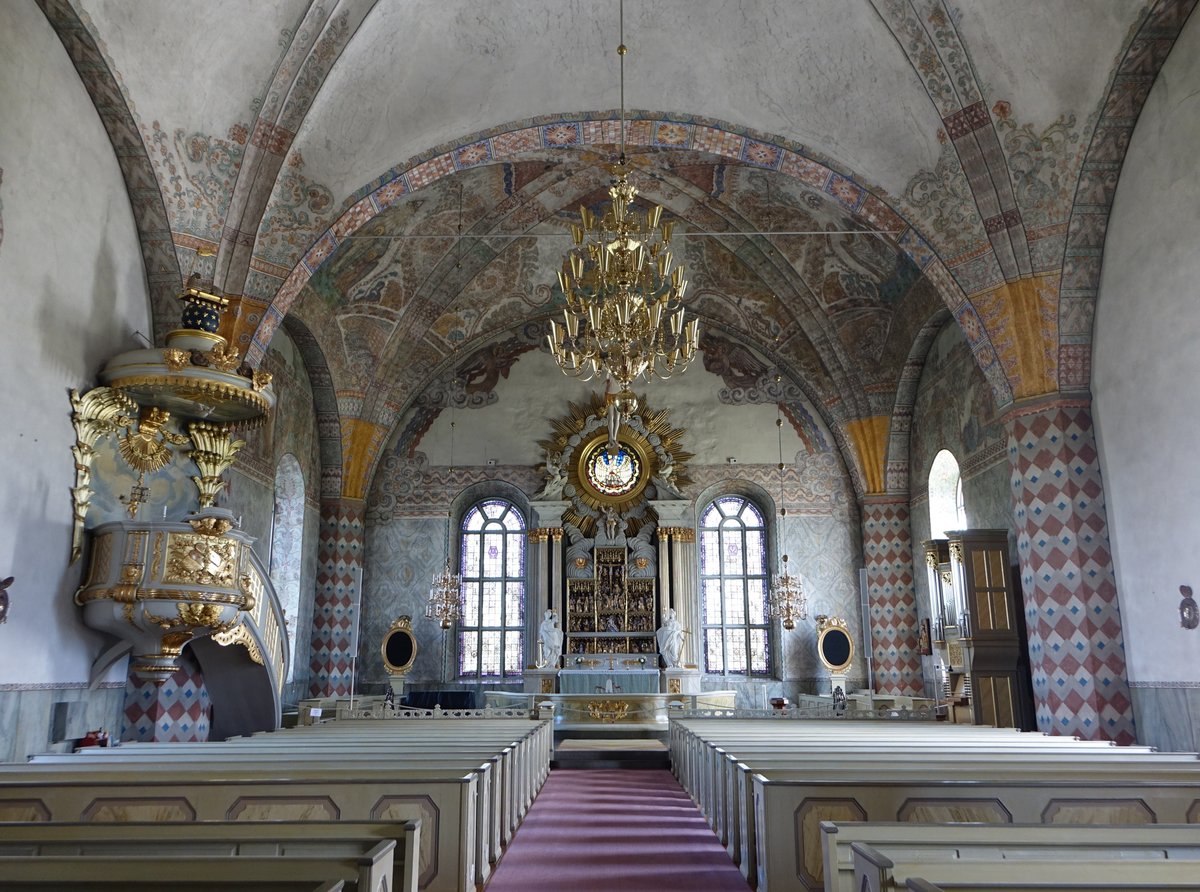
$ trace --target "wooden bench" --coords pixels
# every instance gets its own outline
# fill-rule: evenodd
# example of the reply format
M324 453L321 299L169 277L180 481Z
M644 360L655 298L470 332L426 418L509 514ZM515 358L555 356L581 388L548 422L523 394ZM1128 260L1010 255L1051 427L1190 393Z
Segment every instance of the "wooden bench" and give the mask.
M54 882L57 889L74 889L78 882L103 880L115 885L154 883L188 877L201 878L217 890L225 884L240 884L243 888L287 882L293 888L313 888L320 884L339 880L352 883L358 892L389 892L395 841L387 840L361 844L355 854L311 854L293 851L278 855L232 853L186 854L182 853L160 854L146 851L101 855L42 854L24 855L0 855L0 887Z
M1123 861L1116 859L1099 862L1021 859L1017 860L941 861L922 859L909 862L895 860L863 843L853 843L856 892L955 892L959 890L1019 890L1023 892L1047 892L1051 890L1076 889L1091 892L1124 892L1128 890L1197 889L1200 875L1200 861L1151 860Z
M446 740L447 728L433 729L426 723L416 728L404 727L404 739L396 739L396 722L342 723L392 727L375 730L369 727L361 733L344 729L335 733L276 733L213 744L140 744L93 751L86 757L92 761L178 764L181 760L253 763L275 762L284 757L295 762L337 761L343 764L393 762L433 769L451 757L464 760L463 769L475 767L472 761L483 758L493 762L491 780L480 784L480 825L486 844L480 860L481 866L497 861L501 846L507 844L548 774L553 735L549 723L534 723L524 720L512 726L525 736L511 740L491 720L482 727L493 740ZM77 764L83 753L72 756L55 755L34 757L35 764ZM458 723L455 732L466 729Z
M14 795L3 791L13 777L29 778L29 770L72 770L84 783L120 772L139 772L142 785L169 786L182 769L199 773L211 765L228 777L250 778L265 772L269 786L278 786L277 773L288 773L288 782L301 779L317 787L319 777L336 775L354 786L373 769L376 777L406 782L406 793L379 798L373 810L357 796L353 812L347 812L338 797L280 795L238 798L242 805L228 804L231 819L425 818L421 850L421 886L460 888L484 882L548 774L553 742L551 722L519 718L402 720L350 720L288 731L264 733L214 744L132 744L110 749L96 749L72 756L38 756L25 771L0 769L0 818L22 820L24 811L29 817L76 820L85 815L76 802L55 814L45 801L26 799L23 805L12 802ZM131 804L109 795L92 820L126 819L151 813L155 806L140 790ZM187 797L175 797L175 803L165 806L168 820L204 820ZM447 853L459 853L454 862L465 874L461 882L435 876L459 873L444 862ZM417 794L422 782L438 783L438 796ZM445 785L460 785L473 778L472 788L456 797ZM465 797L473 803L474 813L468 821L458 813ZM202 796L213 795L211 785L204 785ZM64 780L40 774L41 780ZM336 788L349 795L350 785Z
M884 821L1103 824L1155 823L1188 823L1200 815L1200 771L1173 766L1114 769L1073 768L1064 760L1059 763L1033 763L1004 769L940 769L935 765L895 765L866 773L849 774L838 766L786 779L753 774L753 863L760 892L824 888L819 826L821 821Z
M305 822L221 822L192 824L128 822L117 824L49 823L8 824L0 828L0 856L25 855L136 855L147 850L167 854L210 854L226 848L239 855L288 855L297 850L314 854L341 854L344 847L354 845L368 851L381 842L393 843L390 892L417 892L420 821L395 822Z
M691 793L731 856L749 878L754 874L753 830L754 814L750 774L756 771L771 775L797 768L806 772L828 762L839 767L857 764L869 765L882 760L968 765L985 758L992 764L1070 752L1075 762L1105 762L1151 755L1149 747L1118 748L1108 744L970 726L944 734L941 727L873 727L861 732L855 726L852 737L846 724L834 722L756 722L735 727L720 721L681 721L671 728L677 759L673 764L685 788ZM1156 755L1154 765L1170 761L1196 765L1195 754ZM737 750L733 753L697 732L696 726Z
M853 844L866 844L890 858L919 861L1021 859L1074 861L1085 860L1200 860L1200 828L1194 825L1140 825L1127 827L1027 824L1015 825L821 822L825 892L860 892L855 880Z
M822 873L819 820L859 820L1012 821L1009 799L1025 821L1077 823L1098 818L1113 823L1200 820L1200 763L1193 754L1157 754L1146 748L1126 748L999 729L905 723L860 725L833 721L757 721L734 723L717 719L681 719L672 723L671 741L677 776L707 816L746 877L762 889L822 888ZM1107 790L1116 776L1119 790Z
M404 771L426 771L432 776L447 772L454 774L470 771L477 772L477 817L478 841L477 862L482 869L498 860L502 845L507 845L525 813L524 802L535 790L525 788L524 771L514 772L511 766L506 767L508 750L488 757L489 749L462 748L451 758L429 754L419 750L399 754L392 748L363 747L359 752L313 748L308 751L281 750L275 751L238 749L223 751L174 754L168 751L79 758L68 756L38 757L34 764L78 767L83 764L98 766L101 771L141 764L149 770L173 770L183 764L196 767L212 763L226 769L252 770L256 768L292 766L308 769L325 765L334 759L340 767L374 767L382 770L393 768Z
M392 821L421 819L428 832L422 834L420 856L420 888L468 892L488 873L478 827L480 778L488 771L462 770L433 771L414 764L353 762L324 764L277 759L269 764L216 763L181 767L165 764L94 760L72 766L50 764L23 766L14 772L0 767L0 821L48 820L93 821L158 820L162 821L331 820Z

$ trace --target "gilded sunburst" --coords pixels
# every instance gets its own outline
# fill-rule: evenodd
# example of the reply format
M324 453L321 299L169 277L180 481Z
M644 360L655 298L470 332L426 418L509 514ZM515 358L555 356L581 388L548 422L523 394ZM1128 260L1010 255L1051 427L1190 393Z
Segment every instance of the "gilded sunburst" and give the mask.
M538 441L548 462L561 467L566 476L563 495L572 505L563 515L563 522L575 525L587 536L594 535L597 517L609 506L628 521L627 533L632 536L648 521L658 519L651 507L640 513L634 510L644 501L648 487L655 486L658 498L672 498L672 491L690 485L686 464L694 456L682 448L681 442L686 430L671 425L668 409L650 410L643 399L638 399L641 408L621 423L618 435L620 451L611 456L605 448L608 436L606 399L604 394L595 394L585 403L570 403L568 413L551 421L552 437Z

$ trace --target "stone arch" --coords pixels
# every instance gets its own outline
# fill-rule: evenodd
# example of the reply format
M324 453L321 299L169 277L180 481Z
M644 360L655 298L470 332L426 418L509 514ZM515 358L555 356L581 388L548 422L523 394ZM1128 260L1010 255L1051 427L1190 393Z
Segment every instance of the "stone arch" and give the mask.
M321 466L321 476L319 494L321 498L338 498L341 494L342 460L342 438L340 414L331 374L320 343L305 324L292 314L285 320L285 329L299 352L308 374L313 397L318 433L318 443Z
M912 344L898 383L895 403L892 414L885 468L886 492L907 494L910 490L910 436L913 411L920 378L930 349L938 333L951 317L947 310L939 310L923 324Z
M1062 259L1057 324L1058 390L1065 392L1087 391L1090 387L1095 303L1099 294L1102 260L1111 209L1130 139L1157 75L1196 5L1194 0L1158 0L1143 18L1114 71L1076 183Z
M1012 401L1012 390L992 346L988 329L935 250L922 234L860 177L832 166L832 162L810 158L800 144L719 121L680 114L635 112L629 118L641 125L629 128L629 145L659 149L687 149L706 151L764 169L779 171L823 190L861 225L893 235L893 242L926 275L962 327L976 359L1002 405ZM254 333L246 358L254 365L260 362L274 329L280 324L312 275L329 259L343 239L352 235L402 197L453 173L485 163L516 159L526 152L613 144L615 120L611 113L592 112L513 122L460 139L402 163L354 194L336 221L315 239L280 287Z
M117 162L124 179L141 247L149 294L150 313L156 342L162 343L167 332L178 327L181 312L177 297L183 283L164 202L158 180L127 98L112 70L110 61L92 32L71 3L66 0L36 0L39 6L62 43L84 86L112 143Z

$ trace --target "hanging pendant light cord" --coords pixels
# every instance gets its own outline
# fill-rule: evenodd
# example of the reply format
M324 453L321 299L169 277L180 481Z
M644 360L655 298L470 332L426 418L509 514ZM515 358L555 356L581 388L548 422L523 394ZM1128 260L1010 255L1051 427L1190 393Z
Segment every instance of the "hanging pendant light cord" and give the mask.
M624 27L624 0L619 0L619 44L617 51L619 57L620 91L620 163L624 163L626 159L626 125L625 102L625 79L624 64L627 48L623 41Z

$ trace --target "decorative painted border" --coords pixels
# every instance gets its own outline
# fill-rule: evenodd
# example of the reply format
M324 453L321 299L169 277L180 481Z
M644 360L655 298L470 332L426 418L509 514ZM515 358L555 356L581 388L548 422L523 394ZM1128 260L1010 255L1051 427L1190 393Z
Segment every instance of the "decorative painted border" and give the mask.
M1137 689L1200 689L1200 681L1167 681L1163 682L1129 681L1128 684L1130 688Z
M69 683L60 683L0 684L0 692L13 692L53 690L85 690L91 687L88 682L71 682ZM104 682L97 685L95 689L125 689L126 681L119 682Z

